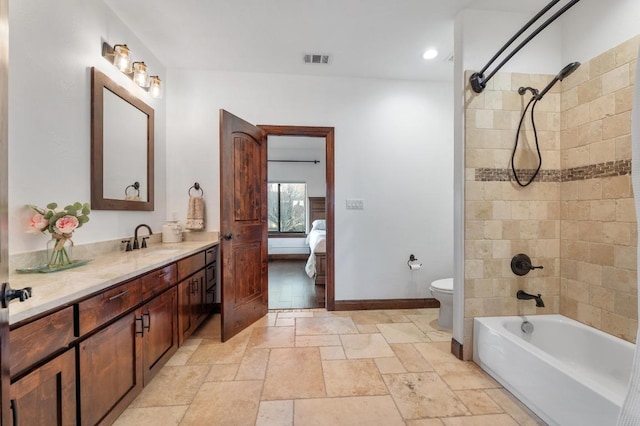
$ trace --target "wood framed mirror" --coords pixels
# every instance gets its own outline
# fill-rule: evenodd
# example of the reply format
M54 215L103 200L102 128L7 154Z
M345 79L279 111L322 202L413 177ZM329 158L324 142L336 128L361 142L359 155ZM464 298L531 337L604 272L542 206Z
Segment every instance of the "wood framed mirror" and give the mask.
M95 210L131 210L154 211L154 109L114 82L102 72L92 67L91 74L91 208Z

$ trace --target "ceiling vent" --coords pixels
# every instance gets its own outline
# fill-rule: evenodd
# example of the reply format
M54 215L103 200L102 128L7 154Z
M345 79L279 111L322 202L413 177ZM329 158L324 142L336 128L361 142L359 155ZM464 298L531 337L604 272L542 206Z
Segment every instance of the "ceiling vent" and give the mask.
M304 63L311 64L329 64L329 55L313 54L305 54L304 57Z

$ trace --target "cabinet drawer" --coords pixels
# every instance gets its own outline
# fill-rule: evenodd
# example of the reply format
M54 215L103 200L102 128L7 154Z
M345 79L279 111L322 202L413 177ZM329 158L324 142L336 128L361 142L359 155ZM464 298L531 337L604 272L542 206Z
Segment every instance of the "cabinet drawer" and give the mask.
M217 256L217 252L218 246L214 246L206 250L205 253L206 264L208 265L214 262L216 262Z
M216 285L216 263L209 265L206 267L205 286L206 289L210 289L212 287Z
M79 328L81 336L87 333L132 308L142 302L142 290L141 279L139 278L103 292L78 304L79 318Z
M201 269L205 267L205 251L195 254L184 259L178 261L178 281L181 281L185 278L191 275Z
M70 306L10 331L9 337L10 343L10 375L14 376L62 348L66 348L74 338L73 308Z
M162 292L177 282L177 267L175 263L151 272L141 277L143 298L145 300L153 296Z

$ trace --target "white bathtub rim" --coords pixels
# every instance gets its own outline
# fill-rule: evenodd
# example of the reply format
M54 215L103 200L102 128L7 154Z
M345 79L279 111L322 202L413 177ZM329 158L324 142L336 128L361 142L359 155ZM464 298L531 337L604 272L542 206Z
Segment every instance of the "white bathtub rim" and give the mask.
M573 366L563 363L556 358L534 345L526 341L512 333L503 326L505 321L518 319L523 321L527 320L533 323L535 328L535 317L560 321L580 327L589 329L590 332L595 332L602 335L609 340L620 340L617 343L627 344L634 347L633 344L604 332L559 314L543 314L545 315L521 316L479 317L474 318L483 324L500 325L499 332L488 326L490 332L506 337L509 341L522 349L533 353L557 370L563 371L567 371L571 378L581 384L589 388L604 398L618 406L622 406L625 397L603 387L597 380L582 374L584 370L574 368ZM480 366L484 369L487 366ZM496 376L495 371L492 376Z

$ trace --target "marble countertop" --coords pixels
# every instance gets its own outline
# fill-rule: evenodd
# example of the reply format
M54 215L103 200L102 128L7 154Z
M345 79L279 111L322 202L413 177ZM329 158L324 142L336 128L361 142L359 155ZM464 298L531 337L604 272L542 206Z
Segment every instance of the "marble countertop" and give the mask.
M67 270L50 273L23 273L11 272L9 278L10 288L17 289L28 287L32 287L32 297L24 302L17 300L12 301L9 306L9 323L14 324L36 315L64 305L111 286L155 269L167 264L203 250L217 243L217 241L192 241L177 243L159 243L150 245L148 249L141 249L130 252L118 251L100 255L92 259L88 264Z

